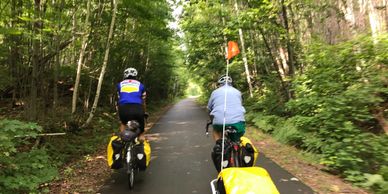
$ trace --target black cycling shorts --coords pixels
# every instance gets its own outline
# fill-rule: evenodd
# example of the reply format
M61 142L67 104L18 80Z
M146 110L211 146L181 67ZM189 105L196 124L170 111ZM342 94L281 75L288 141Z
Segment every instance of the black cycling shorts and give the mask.
M125 125L131 120L135 120L140 124L140 128L141 132L144 132L144 112L143 108L141 104L124 104L122 105L118 105L118 110L119 116L121 123Z

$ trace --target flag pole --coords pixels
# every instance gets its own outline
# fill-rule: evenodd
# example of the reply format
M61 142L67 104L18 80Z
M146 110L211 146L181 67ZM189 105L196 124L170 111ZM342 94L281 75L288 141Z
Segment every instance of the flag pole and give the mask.
M225 141L225 137L226 119L226 115L227 97L227 88L225 89L224 102L223 120L222 139L222 145L221 164L221 172L223 169L224 153L225 145L224 147ZM224 39L225 54L226 62L226 75L228 79L229 73L229 66L228 47L228 41L226 36L225 33L223 37ZM222 18L223 26L226 26L225 18L223 15ZM225 84L227 84L224 86L228 87L227 79ZM223 7L223 2L222 0L221 6Z

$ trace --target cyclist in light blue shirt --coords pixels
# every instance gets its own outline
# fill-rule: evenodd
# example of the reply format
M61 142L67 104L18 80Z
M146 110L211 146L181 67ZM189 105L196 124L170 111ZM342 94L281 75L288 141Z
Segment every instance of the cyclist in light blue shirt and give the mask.
M213 121L213 138L216 140L221 139L222 135L224 117L225 95L226 91L226 101L225 122L226 126L232 126L237 129L237 133L231 135L231 141L239 141L240 137L244 135L245 131L245 120L244 115L246 111L242 104L242 97L241 92L232 86L232 79L230 76L222 75L218 81L219 88L213 91L208 102L208 106L209 114Z

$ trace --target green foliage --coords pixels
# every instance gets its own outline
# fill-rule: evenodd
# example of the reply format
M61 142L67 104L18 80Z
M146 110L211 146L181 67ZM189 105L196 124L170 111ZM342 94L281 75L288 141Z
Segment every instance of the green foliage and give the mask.
M283 122L281 122L281 124L278 128L273 131L273 134L274 138L283 143L288 144L294 145L300 147L302 143L302 138L304 137L303 135L293 123L291 119Z
M365 175L366 179L366 182L365 182L361 185L368 188L372 188L374 190L378 191L377 194L384 194L388 192L388 166L383 166L380 170L378 174L370 174L366 173Z
M275 91L269 87L262 94L256 103L254 99L248 102L250 111L247 115L247 119L264 131L270 133L281 142L293 145L322 156L321 163L327 166L332 173L341 174L347 180L382 193L387 191L387 180L384 176L387 168L383 165L388 163L388 141L376 118L376 111L384 111L384 104L388 102L387 73L386 48L388 48L387 35L382 35L377 42L368 37L360 37L351 41L335 45L328 45L321 42L316 42L307 48L306 56L304 59L307 65L304 73L297 76L293 81L294 98L283 104L279 102Z
M302 142L302 138L305 137L298 129L295 125L293 120L289 119L290 120L287 120L281 117L273 115L265 115L257 112L251 111L250 112L246 114L246 120L250 122L254 123L254 125L258 127L263 131L267 133L272 133L275 138L276 139L280 142L287 144L291 144L296 146L300 146Z
M287 143L322 157L321 163L325 164L331 172L341 175L348 180L359 184L371 179L370 184L364 185L377 190L384 190L384 184L378 179L364 176L368 173L373 175L382 173L378 170L387 162L387 139L382 128L381 120L387 119L388 87L388 55L386 51L388 47L388 35L383 34L378 37L365 36L357 37L343 36L343 32L330 24L334 21L342 21L343 16L337 5L326 1L237 1L240 8L238 16L231 1L192 1L186 4L181 26L185 33L184 40L187 58L186 64L191 71L195 72L194 76L203 87L204 102L213 88L212 84L219 75L225 73L224 50L225 40L238 40L239 28L243 30L249 66L253 80L254 98L244 98L245 106L247 110L246 119L264 131L271 134L280 142ZM248 92L241 56L232 59L229 68L236 85L246 97ZM327 39L327 31L334 32ZM327 28L336 28L337 32ZM326 41L320 41L319 36ZM341 43L340 40L348 40Z
M252 122L262 130L268 133L272 133L274 131L278 128L280 123L284 122L284 120L280 117L273 115L266 115L258 113L252 112L248 112L250 113L246 114L246 119Z
M200 86L199 86L193 82L189 82L188 88L186 90L186 95L189 96L200 96L202 92L201 93L201 89Z
M0 166L2 169L0 172L0 190L4 193L23 193L36 192L41 184L53 180L57 175L57 171L45 149L32 147L30 139L35 138L42 129L41 127L33 123L26 123L15 120L0 120L0 128L2 129L0 132Z

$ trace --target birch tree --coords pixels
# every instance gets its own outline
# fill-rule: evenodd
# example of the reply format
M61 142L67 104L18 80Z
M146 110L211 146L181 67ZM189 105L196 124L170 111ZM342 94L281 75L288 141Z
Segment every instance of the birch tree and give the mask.
M75 82L73 89L74 88L72 100L72 108L71 113L74 114L76 110L78 95L79 83L80 85L81 69L83 64L85 52L86 50L88 39L90 32L89 22L90 8L91 4L90 0L88 0L87 3L87 11L85 21L85 27L86 29L82 38L81 48L77 65L77 70Z
M249 87L249 91L250 97L253 97L252 85L251 80L250 72L248 64L247 54L246 53L245 42L242 28L241 27L238 29L241 46L241 51L244 64L246 77L248 86ZM234 0L234 5L236 12L238 18L239 15L239 9L237 0Z
M113 36L114 29L116 17L117 7L117 2L116 0L112 0L112 7L113 5L112 13L112 17L110 26L107 40L106 45L105 53L103 61L96 91L96 93L92 107L88 118L85 123L82 127L83 128L89 125L93 118L96 110L97 108L98 102L100 95L102 85L109 57L109 53L111 44L111 40Z

